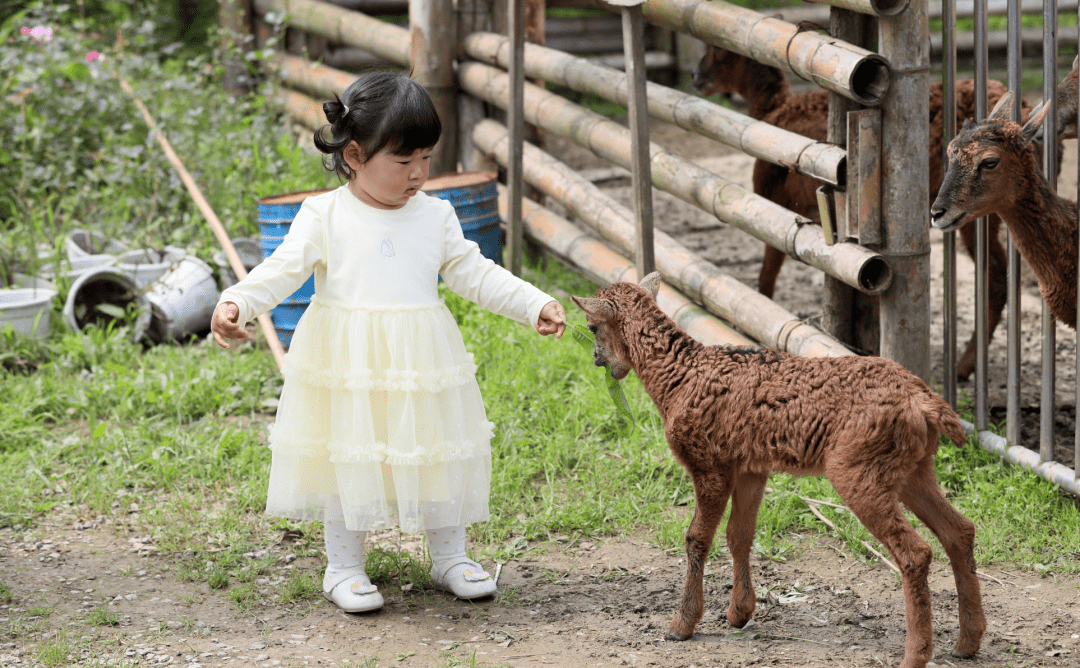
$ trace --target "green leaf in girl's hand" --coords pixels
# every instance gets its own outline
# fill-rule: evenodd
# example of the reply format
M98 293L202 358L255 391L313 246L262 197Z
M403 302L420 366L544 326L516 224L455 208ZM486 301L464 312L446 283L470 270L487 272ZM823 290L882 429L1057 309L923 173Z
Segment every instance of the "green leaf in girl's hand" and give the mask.
M618 412L630 420L632 426L636 429L636 423L620 384L611 374L609 365L604 367L607 372L606 381L607 390ZM573 339L592 355L596 341L593 333L586 328L576 324L570 323L569 329Z

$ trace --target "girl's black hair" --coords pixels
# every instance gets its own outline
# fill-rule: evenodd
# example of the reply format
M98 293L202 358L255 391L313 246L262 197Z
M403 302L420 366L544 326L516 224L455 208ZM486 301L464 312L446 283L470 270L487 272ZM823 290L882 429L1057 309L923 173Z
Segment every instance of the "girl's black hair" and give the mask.
M328 154L323 160L325 168L349 180L352 172L343 157L343 151L352 140L357 142L363 154L364 163L384 148L394 155L411 155L415 150L434 147L441 134L441 123L432 101L422 86L403 74L387 71L371 71L362 74L338 97L323 104L323 110L329 123L314 132L314 144L322 152Z

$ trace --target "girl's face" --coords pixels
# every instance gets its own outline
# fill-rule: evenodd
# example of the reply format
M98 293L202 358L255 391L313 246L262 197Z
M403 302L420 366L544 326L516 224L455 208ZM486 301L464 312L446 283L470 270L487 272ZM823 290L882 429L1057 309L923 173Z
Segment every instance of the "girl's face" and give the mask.
M427 180L432 148L418 149L410 155L394 155L385 150L380 151L365 162L358 144L351 142L344 152L344 157L352 172L349 189L360 200L373 207L383 209L397 209L405 205L411 197L417 193Z

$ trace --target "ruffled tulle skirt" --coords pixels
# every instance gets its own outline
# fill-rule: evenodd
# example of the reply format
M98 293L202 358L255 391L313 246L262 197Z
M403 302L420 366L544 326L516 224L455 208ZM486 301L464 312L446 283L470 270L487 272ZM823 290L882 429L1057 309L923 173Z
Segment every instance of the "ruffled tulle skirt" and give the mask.
M326 504L340 502L348 529L358 531L399 526L403 531L414 532L487 520L491 464L489 443L494 425L488 421L475 377L476 367L445 304L390 310L341 308L313 301L299 323L283 366L284 381L276 422L269 433L272 457L267 506L268 514L304 520L322 520Z

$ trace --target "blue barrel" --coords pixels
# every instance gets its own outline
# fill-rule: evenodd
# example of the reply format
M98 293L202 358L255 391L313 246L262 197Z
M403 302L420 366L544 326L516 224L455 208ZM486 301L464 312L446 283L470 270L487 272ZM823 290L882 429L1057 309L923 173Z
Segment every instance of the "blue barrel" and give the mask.
M302 203L307 197L324 193L330 190L311 191L292 193L264 198L258 201L258 218L260 226L260 243L263 259L268 258L281 243L290 228L292 222ZM289 346L296 327L314 294L314 275L308 277L304 284L271 312L272 321L282 346Z
M478 244L483 255L502 266L502 248L499 224L498 195L496 184L497 174L491 170L471 172L443 174L429 179L423 189L428 194L450 202L456 211L465 237Z

